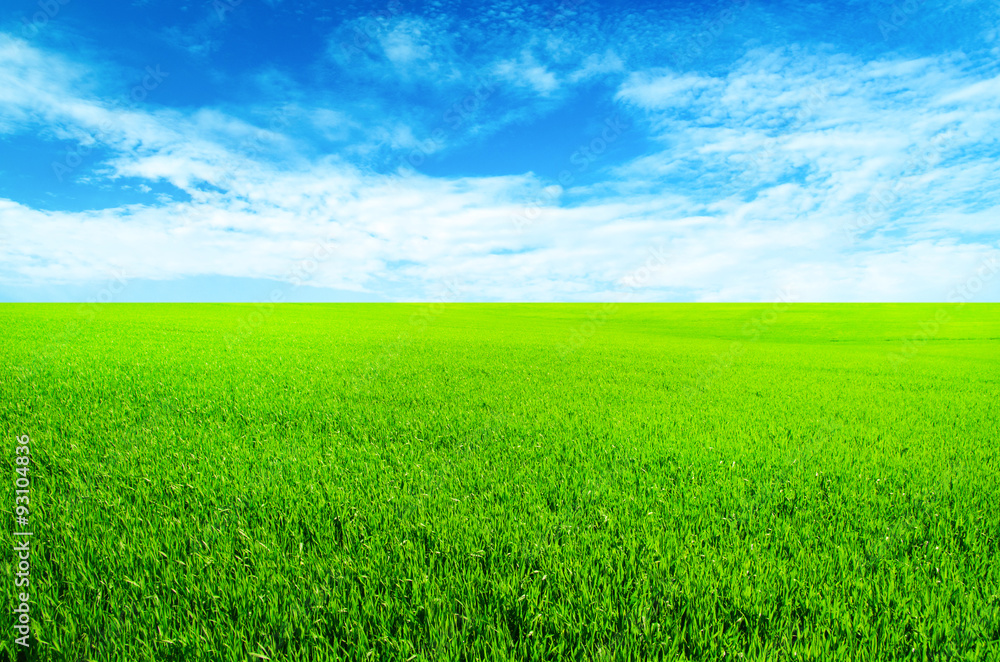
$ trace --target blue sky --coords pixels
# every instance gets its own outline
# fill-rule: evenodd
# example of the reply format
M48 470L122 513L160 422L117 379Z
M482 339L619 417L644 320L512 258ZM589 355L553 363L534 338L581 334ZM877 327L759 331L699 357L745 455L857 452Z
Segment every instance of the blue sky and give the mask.
M0 300L538 301L943 301L971 282L970 300L999 301L1000 292L1000 2L837 2L599 3L571 0L545 4L445 2L305 3L251 0L206 2L7 1L0 31Z

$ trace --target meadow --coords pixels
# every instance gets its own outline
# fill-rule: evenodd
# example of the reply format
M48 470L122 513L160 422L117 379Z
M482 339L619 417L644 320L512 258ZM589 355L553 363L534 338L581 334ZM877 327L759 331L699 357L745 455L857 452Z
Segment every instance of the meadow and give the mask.
M995 660L1000 659L1000 424L1000 305L984 304L328 304L5 304L0 306L0 423L5 507L14 510L16 437L31 436L31 643L26 659L69 660ZM14 658L15 555L3 553L0 659ZM6 550L17 544L10 525L3 532Z

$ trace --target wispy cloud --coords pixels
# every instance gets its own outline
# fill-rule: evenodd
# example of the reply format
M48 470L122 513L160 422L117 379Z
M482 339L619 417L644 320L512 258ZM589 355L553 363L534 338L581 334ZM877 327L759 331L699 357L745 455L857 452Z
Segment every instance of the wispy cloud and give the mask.
M105 191L102 203L73 208L27 201L12 190L0 197L0 283L6 285L69 284L100 280L112 263L135 279L175 279L208 276L282 280L319 240L339 247L308 276L312 285L409 300L428 297L442 281L462 281L464 298L488 300L619 300L621 281L654 245L661 258L645 277L635 299L762 300L787 290L799 300L926 300L946 296L949 275L998 248L1000 156L994 130L1000 120L1000 69L989 63L990 31L977 28L984 50L872 54L827 43L754 43L713 58L761 9L745 11L684 70L657 50L657 26L676 45L712 18L683 15L683 26L669 30L652 17L620 19L644 37L602 44L578 7L554 24L503 7L507 38L469 49L468 38L488 34L469 19L387 6L373 15L347 18L322 30L309 66L296 70L267 61L239 71L238 86L212 103L167 103L169 87L191 81L154 57L124 67L9 35L0 35L0 138L38 141L61 164L70 153L85 154L62 181L48 164L40 189ZM173 42L228 33L240 7L224 19L205 17ZM137 102L129 96L155 70L163 85ZM571 156L600 139L600 155L577 170ZM556 168L505 165L520 150ZM627 117L613 144L601 137L608 118ZM184 56L201 63L212 54L197 51Z

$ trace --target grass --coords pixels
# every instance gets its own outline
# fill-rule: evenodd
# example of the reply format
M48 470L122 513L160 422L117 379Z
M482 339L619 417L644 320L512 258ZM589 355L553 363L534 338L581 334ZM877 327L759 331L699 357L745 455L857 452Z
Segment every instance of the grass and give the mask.
M15 305L0 306L4 343L0 371L3 471L14 478L15 436L31 435L31 659L48 660L791 660L1000 660L1000 451L996 442L1000 410L1000 305L486 305ZM14 556L2 555L5 592L0 658L13 659ZM14 509L14 481L8 480L2 499Z

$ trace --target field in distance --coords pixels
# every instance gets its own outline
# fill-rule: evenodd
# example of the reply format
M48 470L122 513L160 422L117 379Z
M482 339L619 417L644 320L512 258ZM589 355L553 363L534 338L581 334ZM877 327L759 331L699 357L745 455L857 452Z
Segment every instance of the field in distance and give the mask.
M14 478L15 436L31 436L31 659L42 660L768 660L1000 660L1000 448L1000 304L279 304L0 304L2 467ZM0 618L0 658L13 659L14 554L1 556L8 607ZM3 503L14 509L14 480L4 480ZM3 545L13 549L12 527L5 527Z

